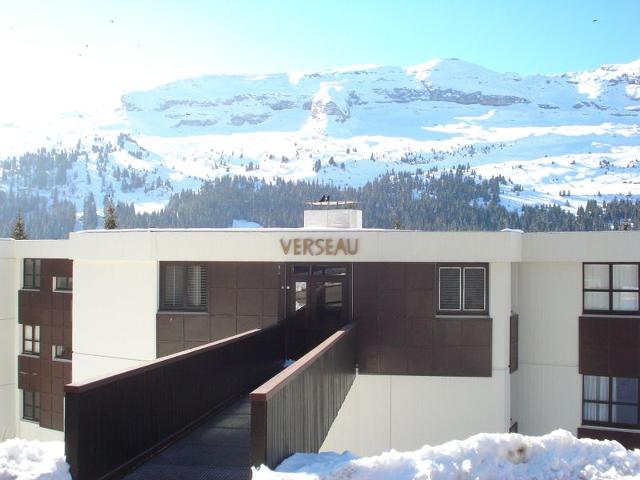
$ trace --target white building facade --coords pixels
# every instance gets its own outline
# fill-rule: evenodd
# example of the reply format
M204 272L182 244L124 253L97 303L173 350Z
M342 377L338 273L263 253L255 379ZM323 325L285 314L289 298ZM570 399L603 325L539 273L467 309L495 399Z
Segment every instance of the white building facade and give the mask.
M407 450L483 432L517 432L538 435L561 427L576 434L609 436L633 446L640 431L638 380L640 376L640 317L639 296L640 232L537 233L505 232L425 232L313 226L301 229L118 230L71 233L69 241L0 241L0 436L62 440L64 424L64 385L105 375L237 333L297 317L305 328L299 348L307 348L347 321L358 324L358 375L321 448L367 455L390 449Z

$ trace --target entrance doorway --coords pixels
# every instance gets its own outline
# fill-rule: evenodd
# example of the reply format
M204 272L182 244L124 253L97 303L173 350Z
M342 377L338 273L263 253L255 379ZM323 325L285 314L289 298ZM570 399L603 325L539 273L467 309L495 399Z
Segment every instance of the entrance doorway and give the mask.
M350 315L350 266L346 264L289 264L288 269L287 294L287 349L289 358L297 359L316 346L348 322Z

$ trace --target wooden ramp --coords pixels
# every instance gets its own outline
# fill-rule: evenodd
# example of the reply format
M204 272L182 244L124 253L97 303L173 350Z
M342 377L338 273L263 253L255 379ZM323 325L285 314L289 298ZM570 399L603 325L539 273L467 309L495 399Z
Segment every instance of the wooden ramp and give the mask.
M250 466L250 439L251 417L249 396L245 396L222 411L207 418L197 427L184 437L177 441L126 476L126 480L246 480L251 479Z

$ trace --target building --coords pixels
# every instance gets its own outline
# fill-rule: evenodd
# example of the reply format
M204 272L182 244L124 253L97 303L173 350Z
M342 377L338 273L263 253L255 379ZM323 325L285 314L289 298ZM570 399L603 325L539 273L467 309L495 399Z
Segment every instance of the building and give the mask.
M429 232L363 229L361 212L347 204L345 209L311 210L305 213L305 229L220 229L91 231L72 233L68 241L0 241L0 435L42 439L63 439L64 385L106 375L255 328L261 329L287 320L288 355L296 358L350 321L357 324L357 375L323 443L322 449L372 454L392 448L404 450L483 432L515 431L536 436L560 427L577 434L612 438L640 447L638 381L640 377L639 232L525 233L518 231L486 232Z

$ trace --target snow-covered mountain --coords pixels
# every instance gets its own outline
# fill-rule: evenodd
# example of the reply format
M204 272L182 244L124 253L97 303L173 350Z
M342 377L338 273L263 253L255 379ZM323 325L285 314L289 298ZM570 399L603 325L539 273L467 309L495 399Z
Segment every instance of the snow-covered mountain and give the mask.
M146 92L134 92L123 96L123 104L134 129L147 135L169 136L201 134L225 134L259 132L297 132L342 138L365 135L400 136L421 140L432 139L428 128L456 120L458 116L478 117L494 112L491 124L498 125L526 119L528 125L564 123L568 120L580 124L608 121L625 116L635 117L640 107L640 61L627 65L606 66L596 71L556 76L521 76L514 74L500 74L463 61L439 59L409 68L367 66L302 74L281 74L250 77L228 76L209 76L175 82Z
M74 113L47 124L0 125L0 159L45 147L72 150L78 154L66 173L66 181L56 186L56 195L73 199L80 209L88 191L98 198L113 193L117 199L135 203L139 209L159 209L175 191L196 187L204 180L223 175L249 175L266 179L311 179L338 184L361 185L390 169L420 173L467 163L482 176L503 175L511 181L502 192L503 201L516 208L523 203L557 203L573 210L590 198L605 199L623 195L640 196L640 59L629 64L605 65L593 71L531 76L496 72L456 59L438 59L411 67L358 66L324 71L253 76L215 75L177 81L147 91L129 92L122 96L122 105L107 119ZM28 182L6 162L0 164L0 188L26 188ZM51 184L39 189L49 195Z

